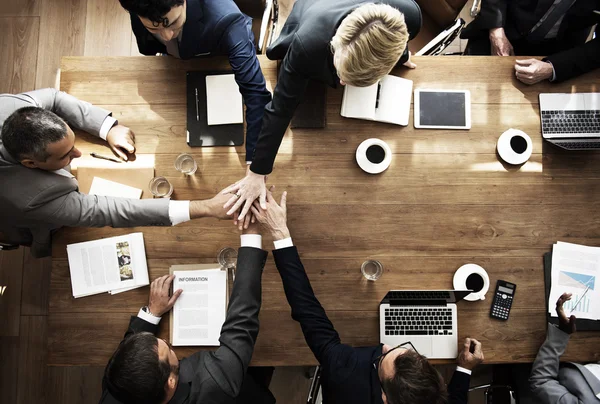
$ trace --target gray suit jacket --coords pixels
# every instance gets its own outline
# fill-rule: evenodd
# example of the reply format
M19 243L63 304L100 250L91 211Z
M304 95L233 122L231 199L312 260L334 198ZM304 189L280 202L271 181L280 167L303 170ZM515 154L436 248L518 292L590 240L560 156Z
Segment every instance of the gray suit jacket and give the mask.
M531 389L536 397L544 403L551 404L585 404L600 403L600 381L590 371L580 364L570 363L565 363L560 366L560 357L565 351L570 335L562 331L552 324L548 324L548 331L546 340L540 349L533 365L532 372L529 380Z
M0 133L0 223L0 230L8 240L2 240L18 244L31 245L31 252L34 257L43 257L51 254L51 235L57 229L63 226L101 227L105 226L126 227L171 224L168 214L168 200L137 200L88 195L79 192L77 180L46 171L27 168L21 164L7 152L2 143L2 138ZM62 118L71 126L98 136L102 124L110 112L53 89L43 89L17 95L5 94L0 95L0 129L8 116L18 109L30 106L36 106L52 111Z

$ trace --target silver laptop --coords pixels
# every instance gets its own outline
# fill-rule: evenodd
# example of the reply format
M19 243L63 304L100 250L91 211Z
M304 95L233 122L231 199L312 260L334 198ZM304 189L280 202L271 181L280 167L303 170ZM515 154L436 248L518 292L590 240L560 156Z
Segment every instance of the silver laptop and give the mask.
M428 358L439 359L452 359L458 357L457 322L457 308L456 304L472 291L445 290L431 291L409 291L393 290L388 292L380 304L380 343L396 346L409 340L418 352Z
M539 97L543 138L551 143L568 150L600 150L600 93L541 93Z

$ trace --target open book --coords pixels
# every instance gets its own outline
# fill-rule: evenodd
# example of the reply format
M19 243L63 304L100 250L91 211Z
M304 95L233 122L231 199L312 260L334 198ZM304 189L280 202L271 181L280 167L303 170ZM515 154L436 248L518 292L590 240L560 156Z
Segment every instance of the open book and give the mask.
M173 283L173 292L181 288L183 292L174 305L171 317L171 342L173 346L220 346L219 338L226 315L228 297L227 288L227 271L221 269L218 264L200 265L175 265L171 267L170 273L175 275Z
M112 294L141 287L149 284L148 271L142 232L127 235L67 245L68 258L73 294L75 298L108 292Z
M345 117L369 120L408 126L413 83L413 81L390 75L386 75L376 83L367 87L356 87L348 85L345 86L341 110L341 115Z

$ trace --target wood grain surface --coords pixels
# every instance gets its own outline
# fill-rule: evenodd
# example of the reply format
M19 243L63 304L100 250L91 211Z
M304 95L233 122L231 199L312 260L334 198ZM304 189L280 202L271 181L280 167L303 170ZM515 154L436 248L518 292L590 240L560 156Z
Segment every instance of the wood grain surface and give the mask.
M558 240L600 246L599 209L600 153L568 153L541 141L538 93L598 91L598 72L563 83L526 86L514 80L514 58L416 57L417 70L398 70L394 73L414 81L414 88L470 89L473 121L470 131L416 130L411 122L405 127L342 118L339 114L343 89L328 89L327 129L319 130L287 130L269 183L276 185L276 194L288 190L288 224L316 293L345 343L357 346L378 344L378 304L389 289L451 289L453 272L464 263L474 262L487 269L493 289L497 278L517 283L518 287L509 322L490 320L491 291L484 302L459 302L459 338L470 336L482 341L487 363L532 362L546 332L542 255ZM244 176L244 148L190 148L186 145L185 71L228 67L225 59L179 61L168 58L69 57L62 60L61 90L111 110L120 123L131 127L136 134L138 153L155 155L156 174L166 176L174 186L174 199L205 199ZM120 341L131 316L147 303L148 287L113 296L106 294L73 300L65 245L143 230L151 279L167 273L171 264L215 262L219 248L239 245L239 234L228 221L205 219L170 227L127 229L63 229L54 237L48 332L48 364L53 365L104 366ZM263 305L260 317L261 328L253 360L254 365L304 365L316 363L304 341L299 325L293 321L273 259L268 260L263 277ZM508 167L499 162L494 147L500 133L511 127L526 131L533 139L533 156L523 167ZM390 144L394 155L390 169L375 177L361 172L353 157L360 141L377 136ZM600 340L598 333L580 332L573 336L563 360L600 361L596 348ZM184 151L193 154L200 168L191 179L179 174L172 165L176 156ZM374 283L363 280L359 266L367 258L379 259L386 269L381 279ZM102 142L86 134L78 133L77 145L84 153L109 151ZM270 89L276 85L276 63L261 57L261 64ZM178 355L186 356L198 348L177 348ZM168 336L168 321L163 321L161 335ZM262 245L269 250L272 241L266 236Z

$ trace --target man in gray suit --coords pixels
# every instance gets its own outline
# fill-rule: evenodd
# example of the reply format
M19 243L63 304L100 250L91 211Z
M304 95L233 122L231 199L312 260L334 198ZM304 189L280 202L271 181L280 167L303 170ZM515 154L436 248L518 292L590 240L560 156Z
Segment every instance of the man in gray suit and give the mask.
M130 403L157 404L161 403L182 404L274 404L275 400L266 383L261 383L247 371L253 352L259 329L259 313L261 305L261 277L268 253L262 249L262 240L256 223L250 225L242 234L237 263L236 276L231 294L226 318L221 330L219 348L214 351L200 351L180 360L170 345L165 341L156 337L162 315L168 312L182 293L181 289L177 290L170 297L169 290L174 276L167 275L157 279L151 285L149 304L140 310L137 316L132 316L127 332L105 369L101 404Z
M167 199L142 200L86 195L79 192L77 181L69 171L70 160L81 156L81 152L74 145L74 134L69 125L106 140L113 151L125 160L135 152L134 134L131 130L118 124L110 112L53 89L44 89L16 95L6 94L0 95L0 211L0 231L3 235L1 241L31 246L31 252L34 257L43 257L51 254L51 238L54 231L62 226L103 227L165 226L174 225L191 219L208 216L212 217L227 218L221 206L230 198L219 194L210 200L200 201L171 201Z
M570 335L575 332L575 325L576 319L574 315L567 317L563 308L564 302L571 299L571 294L565 293L557 300L556 309L559 319L559 327L548 323L548 331L546 340L540 349L533 365L532 372L529 380L531 389L534 394L544 404L585 404L600 403L600 364L590 364L584 365L573 363L564 363L560 366L560 357L565 351Z

